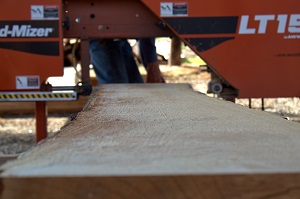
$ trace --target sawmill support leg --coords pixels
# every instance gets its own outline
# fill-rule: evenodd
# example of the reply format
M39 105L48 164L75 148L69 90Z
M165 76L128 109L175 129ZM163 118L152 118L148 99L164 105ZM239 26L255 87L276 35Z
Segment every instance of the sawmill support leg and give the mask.
M46 102L44 101L39 101L35 102L35 110L36 128L36 143L37 143L42 140L46 138L47 136L47 111Z
M82 78L82 82L87 83L89 84L90 82L90 73L89 75L90 70L89 65L90 65L89 48L89 40L87 39L82 39L81 42L81 60Z

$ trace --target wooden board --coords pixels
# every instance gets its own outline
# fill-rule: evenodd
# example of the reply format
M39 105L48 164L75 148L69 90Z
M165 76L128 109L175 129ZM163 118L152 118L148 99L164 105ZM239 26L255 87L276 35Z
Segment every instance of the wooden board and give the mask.
M8 161L16 159L18 156L19 155L7 155L1 154L0 157L0 166Z
M300 124L285 120L277 116L257 110L251 110L236 104L209 97L195 92L187 84L149 84L133 85L106 85L96 88L84 110L69 124L53 137L44 141L15 161L7 163L1 167L3 171L1 175L1 198L102 198L106 199L133 198L159 198L242 199L264 198L281 199L285 198L298 199L300 195Z

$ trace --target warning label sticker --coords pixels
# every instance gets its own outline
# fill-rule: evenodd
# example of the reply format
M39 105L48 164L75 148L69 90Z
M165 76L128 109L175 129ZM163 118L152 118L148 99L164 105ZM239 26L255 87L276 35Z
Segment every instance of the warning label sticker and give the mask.
M57 5L31 5L31 11L30 9L31 14L31 18L32 20L49 19L58 19L59 17L59 10Z
M160 5L160 15L163 16L188 16L188 3L186 2L161 2Z
M16 89L38 89L40 84L39 76L17 76L16 79Z

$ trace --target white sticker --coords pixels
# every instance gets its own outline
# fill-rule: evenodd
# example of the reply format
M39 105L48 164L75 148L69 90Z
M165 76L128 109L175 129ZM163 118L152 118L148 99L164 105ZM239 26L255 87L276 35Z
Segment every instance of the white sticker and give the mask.
M168 2L161 2L160 5L160 10L161 16L173 16L173 3L171 2L172 3Z
M31 8L31 19L43 19L44 17L44 6L40 5L32 5Z
M38 89L40 84L39 76L17 76L16 79L16 89Z
M188 3L186 2L161 2L160 5L160 15L163 16L188 16Z
M32 20L49 19L59 19L59 10L57 5L31 5L31 11L30 9L31 14L31 18Z

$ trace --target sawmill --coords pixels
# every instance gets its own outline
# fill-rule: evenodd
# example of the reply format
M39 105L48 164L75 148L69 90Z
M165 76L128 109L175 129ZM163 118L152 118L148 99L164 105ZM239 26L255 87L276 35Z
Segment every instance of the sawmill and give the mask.
M0 14L0 103L13 102L31 102L35 103L36 137L37 145L17 158L0 166L0 199L17 198L101 198L105 199L148 198L250 199L269 198L285 198L298 199L300 195L300 124L262 111L248 109L233 103L234 99L300 97L300 2L296 0L287 1L255 0L250 1L234 0L227 2L219 0L163 0L31 0L25 1L1 0ZM95 39L134 39L159 37L178 38L205 62L211 78L207 86L208 92L218 97L212 97L196 92L187 84L158 83L154 84L108 84L92 85L91 80L90 40ZM83 109L65 126L50 138L47 134L47 103L58 101L75 101L82 97L89 97ZM54 86L47 80L64 75L64 40L80 40L80 77L74 85Z

